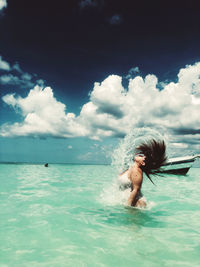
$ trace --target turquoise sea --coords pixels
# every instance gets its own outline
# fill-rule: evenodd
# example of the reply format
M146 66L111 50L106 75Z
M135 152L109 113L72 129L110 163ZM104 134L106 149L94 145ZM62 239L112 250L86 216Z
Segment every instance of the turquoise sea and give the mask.
M118 189L116 182L116 171L112 166L100 165L80 165L50 164L47 169L43 165L19 164L0 164L0 266L107 266L148 266L182 266L200 266L200 168L191 168L187 176L166 175L154 178L155 186L146 178L143 185L143 193L148 201L148 208L143 210L124 207L125 197Z

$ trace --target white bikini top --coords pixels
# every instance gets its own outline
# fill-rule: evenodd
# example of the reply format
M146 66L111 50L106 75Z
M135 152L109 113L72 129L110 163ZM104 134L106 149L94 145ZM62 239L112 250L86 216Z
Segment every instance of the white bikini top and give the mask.
M128 188L131 188L132 184L129 178L128 177L128 170L126 171L119 176L117 180L119 185L119 188L122 190L124 190Z
M125 190L129 188L132 190L133 189L132 187L132 183L128 177L128 170L126 171L119 176L117 180L119 185L119 189L121 190ZM138 192L138 196L139 198L143 197L143 195L141 191L141 189L139 193Z

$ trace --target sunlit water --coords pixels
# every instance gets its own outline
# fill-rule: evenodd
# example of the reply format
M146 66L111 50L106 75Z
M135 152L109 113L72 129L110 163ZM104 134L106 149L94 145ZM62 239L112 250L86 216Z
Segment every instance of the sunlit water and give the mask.
M116 172L113 167L101 165L51 165L47 168L41 165L0 164L0 211L1 215L0 226L0 266L144 266L199 266L200 260L200 214L199 210L200 198L200 168L192 168L186 176L177 176L169 175L154 178L155 187L148 179L144 179L143 192L148 201L148 208L144 210L124 207L125 196L118 189L116 183Z

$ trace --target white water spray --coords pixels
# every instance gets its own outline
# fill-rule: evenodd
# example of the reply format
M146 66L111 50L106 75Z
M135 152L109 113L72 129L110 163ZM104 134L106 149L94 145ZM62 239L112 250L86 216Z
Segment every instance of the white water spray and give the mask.
M133 159L136 147L142 143L153 139L158 140L164 140L167 144L167 137L156 130L149 128L135 128L130 131L119 144L119 145L114 151L112 155L112 165L116 174L115 178L110 185L107 184L103 190L100 199L107 205L112 205L125 204L127 200L130 193L130 189L122 190L124 191L119 190L119 185L117 177L119 176L119 174L129 168L133 163ZM150 206L148 202L148 208L151 208L153 204Z
M142 128L136 128L131 130L120 143L113 153L112 158L112 165L117 169L118 173L122 172L130 167L130 166L133 162L133 158L135 153L136 147L142 143L153 139L158 140L164 140L166 143L166 137L156 130L149 128L146 127Z

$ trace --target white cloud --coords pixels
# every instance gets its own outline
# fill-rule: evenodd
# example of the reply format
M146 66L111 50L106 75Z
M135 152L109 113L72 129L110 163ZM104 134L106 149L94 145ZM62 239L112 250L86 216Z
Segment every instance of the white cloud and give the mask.
M19 84L20 81L18 77L11 74L7 74L9 75L4 75L0 76L0 82L2 85L6 85L7 84L12 85Z
M68 149L72 149L72 146L70 145L69 144Z
M32 75L28 73L23 71L20 66L19 63L16 62L11 68L11 66L8 62L4 61L0 55L0 70L6 71L10 73L6 74L2 74L0 77L0 84L3 85L14 85L20 87L18 88L23 88L28 89L33 88L35 84L44 87L45 81L41 79L38 79L36 80L37 75L36 74Z
M12 106L12 107L16 107L15 106L17 102L17 100L15 98L15 94L8 94L4 96L3 95L2 99L5 103Z
M122 16L117 14L114 15L109 19L109 23L113 25L117 25L122 23Z
M4 8L8 7L7 6L7 1L5 0L0 0L0 11Z
M28 88L26 87L30 88L34 86L34 82L33 84L31 81L32 76L27 73L25 73L21 75L21 78L19 78L19 77L12 74L7 74L0 76L0 84L5 85L17 85L23 88Z
M2 98L5 103L18 110L24 118L24 121L21 123L15 123L11 125L5 123L1 128L1 136L46 136L65 137L83 136L87 135L87 131L84 127L79 124L77 119L73 113L65 113L66 107L64 104L56 100L54 97L52 89L50 87L42 88L36 85L29 93L27 97L23 98L19 96L18 97L13 94L6 95Z
M10 64L2 59L2 56L0 56L0 70L4 70L9 71L11 70L10 65ZM0 5L1 7L1 3L0 1Z
M200 142L200 118L199 114L200 110L200 63L187 66L179 71L177 82L166 82L161 91L157 88L158 80L155 75L148 75L144 78L138 75L134 78L129 80L129 85L126 91L122 85L122 77L115 75L111 75L105 79L102 83L95 83L93 90L90 95L90 101L83 105L79 117L72 113L66 113L66 106L62 103L56 100L50 87L42 88L38 86L34 87L25 98L18 97L13 94L4 96L3 101L14 108L18 113L20 111L25 120L21 123L9 124L1 126L1 136L18 136L39 135L66 137L86 136L92 139L97 140L105 137L116 136L121 137L128 133L131 128L146 127L151 127L155 129L163 129L167 133L171 133L172 137L170 142L174 143L174 147L184 148L184 144L189 144L198 145Z
M83 106L80 116L86 120L89 124L90 129L98 136L121 136L127 133L131 127L138 127L147 126L167 129L170 132L177 138L184 134L188 135L189 133L196 134L200 131L200 118L199 114L200 106L200 63L188 66L180 70L177 83L171 82L165 85L162 91L157 88L158 80L156 76L152 75L147 75L144 79L139 76L129 80L129 84L127 92L122 86L121 81L121 77L114 75L110 76L100 84L96 82L90 97L91 101Z

